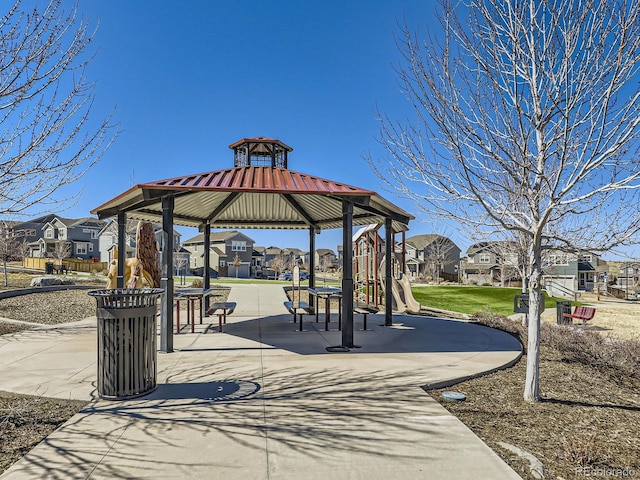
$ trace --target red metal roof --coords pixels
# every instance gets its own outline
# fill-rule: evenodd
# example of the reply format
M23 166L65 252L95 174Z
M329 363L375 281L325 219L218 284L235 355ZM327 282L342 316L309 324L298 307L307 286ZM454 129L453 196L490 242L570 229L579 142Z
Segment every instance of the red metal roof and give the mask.
M387 217L392 218L396 232L405 229L412 216L383 198L373 191L281 168L262 166L244 166L149 182L133 187L92 211L101 218L112 217L121 212L126 213L129 218L152 221L161 221L163 217L162 198L174 197L173 219L175 224L198 227L207 222L214 228L266 228L299 229L312 226L318 229L341 228L343 219L342 199L351 199L354 206L353 225L384 222Z
M368 196L375 195L375 192L345 184L281 168L254 166L244 166L192 175L144 183L140 186L144 188L156 188L176 190L210 190L274 193L321 194L360 195Z

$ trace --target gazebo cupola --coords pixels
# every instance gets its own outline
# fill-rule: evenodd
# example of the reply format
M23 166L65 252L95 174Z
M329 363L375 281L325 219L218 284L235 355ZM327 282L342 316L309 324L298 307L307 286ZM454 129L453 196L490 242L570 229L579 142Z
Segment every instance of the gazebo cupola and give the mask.
M228 146L234 151L234 167L253 166L279 168L287 168L288 153L292 151L293 149L279 140L262 137L257 137L253 138L244 138Z

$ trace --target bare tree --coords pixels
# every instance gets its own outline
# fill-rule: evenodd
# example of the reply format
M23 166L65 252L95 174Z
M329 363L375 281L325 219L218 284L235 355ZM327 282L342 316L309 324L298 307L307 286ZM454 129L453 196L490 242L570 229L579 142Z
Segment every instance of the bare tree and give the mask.
M48 204L69 205L75 197L53 198L56 192L78 180L101 157L115 137L110 126L110 116L96 127L90 125L90 113L93 101L93 85L86 80L84 70L91 58L85 51L93 36L89 24L79 17L77 4L65 13L61 0L51 0L23 7L21 0L16 0L7 13L0 17L0 121L2 127L0 134L0 215L16 214L36 205L41 208Z
M54 258L58 259L58 265L62 266L62 260L69 257L71 253L72 247L72 243L68 241L58 240L56 242L52 253Z
M400 83L416 117L399 123L381 115L381 143L386 147L388 158L369 162L389 187L415 200L424 211L484 233L486 238L499 231L516 231L528 238L528 262L530 300L527 369L523 398L529 401L539 400L539 348L542 251L546 248L561 248L568 251L602 251L633 242L640 225L640 216L637 207L639 195L640 158L637 154L640 113L640 93L637 87L640 58L640 2L601 0L523 0L471 0L464 2L442 0L439 15L441 31L423 41L405 25L399 47L404 60L398 70Z
M182 252L176 251L173 256L173 262L176 272L180 277L182 286L185 282L186 269L188 262L188 255Z
M435 234L431 243L426 246L424 253L425 268L439 285L440 282L441 273L445 266L451 259L451 254L454 244L444 235Z
M238 278L238 272L239 268L241 265L242 264L241 259L238 253L236 253L231 264L234 268L235 270L236 278Z
M284 271L288 268L288 264L287 257L281 252L271 260L270 268L275 271L278 275Z
M6 221L0 221L0 258L2 258L2 272L4 279L4 286L9 287L9 276L7 270L7 263L13 260L17 260L23 256L26 242L23 238L16 237L12 231L9 225Z
M511 279L515 275L519 275L525 284L525 280L522 275L521 266L526 258L526 251L523 253L519 246L518 242L510 240L501 240L489 242L489 248L495 255L496 263L500 270L500 283L503 288L506 285L507 279Z

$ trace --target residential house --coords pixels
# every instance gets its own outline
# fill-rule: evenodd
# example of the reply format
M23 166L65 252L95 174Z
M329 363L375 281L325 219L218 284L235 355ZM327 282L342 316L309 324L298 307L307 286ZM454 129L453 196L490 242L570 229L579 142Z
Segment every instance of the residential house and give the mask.
M62 245L69 245L68 257L84 259L99 259L99 249L98 234L104 225L104 221L89 217L78 219L68 219L53 214L49 214L38 218L13 225L13 236L17 238L23 237L26 241L28 250L27 256L36 257L54 257Z
M405 255L408 268L415 269L417 274L427 276L434 278L441 278L451 281L457 281L461 249L450 239L444 236L437 234L423 234L410 237L405 240L406 246L406 253Z
M425 274L424 269L424 261L419 258L419 251L415 246L405 241L404 247L402 242L396 242L394 248L394 252L401 263L402 259L402 255L404 252L404 260L406 273L412 277L416 277ZM435 272L431 274L435 279L436 275ZM382 248L384 248L384 243L382 243Z
M291 269L295 266L303 267L305 264L304 258L305 252L297 248L283 248L282 252L289 264L289 268Z
M234 231L211 232L210 238L209 267L217 275L244 278L250 278L254 251L254 240L240 232ZM204 269L204 234L200 234L182 243L183 247L190 252L192 273L202 276Z
M7 220L0 220L0 253L2 261L9 261L20 260L23 255L20 239L14 238L14 228L19 222Z
M117 220L109 220L101 230L98 235L100 261L104 262L108 262L112 260L118 244L118 225ZM136 248L136 236L139 220L128 219L125 228L125 258L130 258L135 256ZM189 265L188 252L180 247L181 236L180 233L174 230L174 245L176 249L174 253L174 260L175 272L178 272L186 259ZM163 229L161 224L152 223L154 234L158 247L158 252L160 253L164 244Z
M334 271L338 269L338 264L337 257L334 251L330 249L316 249L315 254L315 268L322 272Z
M478 242L469 247L464 258L460 259L460 267L464 283L489 284L500 284L505 285L508 281L520 279L520 271L522 260L519 255L514 242L504 241Z
M619 272L617 278L616 285L621 288L633 291L637 290L640 286L640 263L636 262L625 262L618 267Z
M598 278L605 275L608 271L608 267L605 261L601 260L597 255L589 253L569 253L558 251L551 251L545 254L543 261L543 269L544 273L543 278L545 287L551 296L570 296L570 292L583 291L592 292L596 287Z
M264 277L265 263L266 248L262 246L254 246L252 254L251 271L251 277Z
M264 254L264 263L265 269L269 270L269 275L273 275L274 272L278 272L283 271L285 267L284 263L285 261L282 255L282 249L274 246L270 246L265 249Z

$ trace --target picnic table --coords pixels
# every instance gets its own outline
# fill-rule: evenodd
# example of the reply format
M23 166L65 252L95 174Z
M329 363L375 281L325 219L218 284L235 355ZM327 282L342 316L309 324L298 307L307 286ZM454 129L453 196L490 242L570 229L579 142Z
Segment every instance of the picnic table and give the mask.
M204 323L203 322L204 298L211 296L221 296L221 294L213 293L213 289L195 288L175 289L176 315L176 333L180 333L180 302L185 301L187 305L187 324L191 323L191 333L194 333L195 321L195 308L196 302L199 302L199 314L200 324Z
M341 322L342 318L341 313L342 293L341 289L330 287L311 288L308 290L309 294L315 296L317 300L313 303L316 305L315 311L317 323L319 320L319 300L324 298L325 306L325 331L328 331L328 325L330 321L330 314L331 316L330 308L331 300L335 298L338 302L338 329L341 330Z

